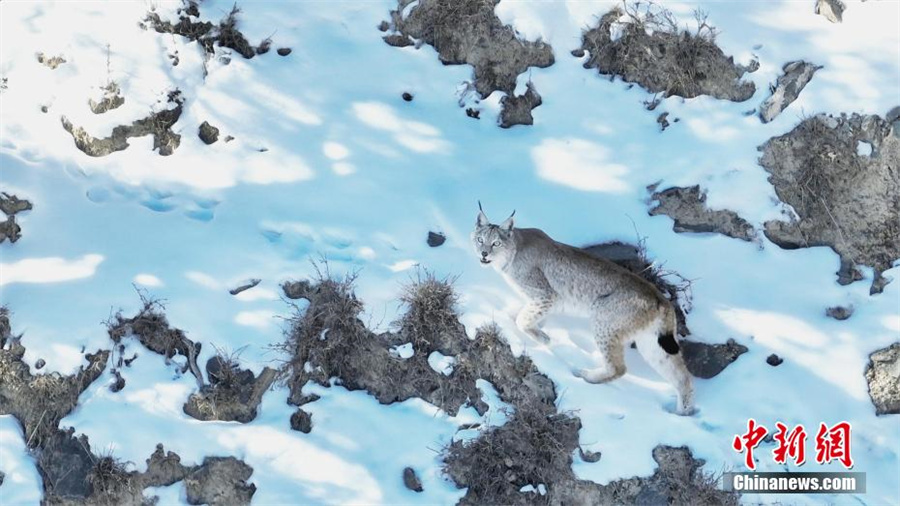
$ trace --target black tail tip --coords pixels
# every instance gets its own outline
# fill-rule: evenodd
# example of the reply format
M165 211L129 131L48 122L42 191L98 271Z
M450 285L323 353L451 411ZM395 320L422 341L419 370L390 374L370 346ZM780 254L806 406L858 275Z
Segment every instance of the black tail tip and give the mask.
M674 355L679 352L680 348L675 338L673 333L669 332L670 333L663 334L659 336L658 341L659 346L670 355Z

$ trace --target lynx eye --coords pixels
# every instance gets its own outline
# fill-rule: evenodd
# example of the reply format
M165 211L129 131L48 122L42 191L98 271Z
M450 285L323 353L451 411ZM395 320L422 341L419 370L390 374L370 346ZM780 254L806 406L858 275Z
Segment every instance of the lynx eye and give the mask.
M501 245L500 241L494 241L493 244L494 247L497 247Z
M484 239L481 237L480 236L477 240L479 244L483 244L484 243Z

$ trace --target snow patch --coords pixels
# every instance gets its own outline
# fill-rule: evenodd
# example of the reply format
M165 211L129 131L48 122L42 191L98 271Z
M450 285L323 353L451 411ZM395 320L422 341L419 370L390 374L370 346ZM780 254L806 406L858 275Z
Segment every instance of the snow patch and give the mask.
M60 257L28 258L14 262L0 262L0 286L18 283L54 283L94 277L97 267L104 261L104 256L99 254L87 254L79 259L69 260Z

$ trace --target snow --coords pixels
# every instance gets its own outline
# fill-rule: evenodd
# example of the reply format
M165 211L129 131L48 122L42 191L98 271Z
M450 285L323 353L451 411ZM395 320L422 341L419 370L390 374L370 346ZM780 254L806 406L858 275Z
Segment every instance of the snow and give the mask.
M269 2L244 4L239 26L253 44L268 36L294 52L209 62L206 78L198 45L137 28L149 5L143 2L1 2L0 72L9 82L0 95L0 169L4 187L33 202L34 209L16 216L24 232L19 242L0 246L0 300L11 308L14 333L24 333L27 363L46 359L45 371L69 374L85 363L80 353L111 346L102 321L120 307L128 317L141 305L133 284L164 300L170 323L204 344L200 364L218 349L239 350L242 364L257 372L283 358L273 351L294 308L281 298L280 282L311 276L323 256L332 274L358 273L357 292L366 309L362 319L374 330L386 330L402 311L396 297L416 266L458 278L461 317L470 335L481 322L498 322L515 353L525 353L557 384L560 410L574 410L582 421L581 446L604 454L597 464L573 459L576 475L602 483L654 473L653 446L685 444L714 471L744 465L729 443L751 417L773 430L776 421L813 427L848 419L853 425L855 471L867 472L867 494L858 496L747 495L746 503L900 504L900 427L895 416L876 417L862 375L870 353L900 338L900 270L881 295L869 297L867 280L844 287L834 282L838 257L826 247L787 251L712 235L674 234L670 218L647 216L645 185L703 185L710 207L732 209L756 225L783 213L755 151L767 138L785 133L802 117L820 112L883 114L896 104L900 72L900 3L850 3L842 24L830 24L803 1L672 4L687 25L694 5L708 11L724 51L742 64L759 57L755 97L741 104L707 98L665 99L653 113L643 109L649 93L597 75L567 53L580 44L580 32L613 2L499 2L497 14L529 37L541 36L553 45L557 64L525 73L544 97L533 126L502 130L495 125L499 93L482 102L482 120L469 119L458 106L460 83L472 78L469 66L443 66L431 47L397 49L382 43L377 25L395 5L382 1L323 3ZM126 389L112 394L109 370L82 395L78 409L62 421L140 469L159 441L190 465L209 455L235 455L254 467L255 503L453 503L465 494L440 473L439 451L454 438L476 437L478 430L456 431L462 423L504 423L503 407L486 381L478 384L491 408L483 419L469 409L452 418L418 399L385 406L363 392L310 386L322 399L303 407L314 416L311 434L290 431L286 389L266 393L257 419L250 423L198 422L181 411L196 383L132 341L125 355L140 354L131 367L122 368ZM595 362L597 351L583 318L553 315L547 323L550 346L538 346L515 329L514 316L523 302L492 269L480 269L469 241L479 198L495 222L517 209L517 226L541 228L558 240L576 245L646 236L650 256L693 281L694 309L688 319L696 340L719 343L731 337L750 349L717 377L696 382L698 415L673 416L674 392L631 350L627 350L628 375L608 385L588 385L569 371ZM60 124L62 114L97 137L147 114L176 86L185 96L184 112L175 127L182 145L168 158L151 151L151 138L130 139L128 150L93 159L78 151ZM0 469L8 475L0 490L2 504L36 504L41 483L15 420L0 415ZM823 66L797 100L769 125L743 113L761 104L784 63L801 58ZM110 77L119 83L126 103L102 116L91 113L86 103ZM236 139L207 146L196 135L204 120ZM217 21L232 5L219 0L201 3L202 18ZM824 307L852 303L857 311L844 323L825 317ZM425 487L421 495L404 489L400 473L414 466ZM68 60L54 71L35 62L38 50ZM184 502L183 486L162 488L162 503ZM448 241L437 249L424 244L428 230L444 231ZM661 133L655 119L663 110L682 120ZM759 471L782 471L761 445ZM227 291L250 277L264 282L234 297ZM177 2L157 2L162 17L178 8ZM771 352L785 359L777 368L764 363ZM802 471L841 470L808 462ZM181 62L174 68L165 54L176 51Z
M77 259L69 260L59 257L29 258L9 263L0 263L0 269L4 272L0 285L19 283L54 283L87 278L93 276L97 268L104 260L103 255L95 254L89 254Z

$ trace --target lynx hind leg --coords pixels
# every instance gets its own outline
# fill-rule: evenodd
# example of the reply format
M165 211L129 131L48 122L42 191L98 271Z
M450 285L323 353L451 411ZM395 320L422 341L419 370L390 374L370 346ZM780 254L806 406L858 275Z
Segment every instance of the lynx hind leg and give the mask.
M621 377L626 371L624 356L624 343L625 329L612 323L613 319L607 318L595 317L593 324L596 342L600 351L603 355L601 367L593 369L581 369L573 372L577 376L590 383L605 383Z
M675 387L678 397L676 413L684 416L694 414L694 396L692 378L684 362L683 355L673 335L660 335L655 326L651 326L651 328L638 334L635 340L638 351L654 370Z
M517 327L522 331L540 343L545 344L550 343L550 337L539 327L553 306L553 300L549 298L530 300L517 315L516 320Z

